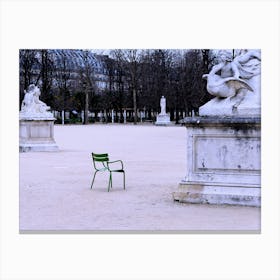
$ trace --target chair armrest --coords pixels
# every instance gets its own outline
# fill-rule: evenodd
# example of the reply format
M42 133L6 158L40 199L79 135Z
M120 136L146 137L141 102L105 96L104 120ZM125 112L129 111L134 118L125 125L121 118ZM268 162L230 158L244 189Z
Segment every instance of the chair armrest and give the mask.
M121 168L123 171L123 164L122 160L116 160L114 161L108 161L107 164L110 171L109 163L110 164L111 164L119 162L121 163Z

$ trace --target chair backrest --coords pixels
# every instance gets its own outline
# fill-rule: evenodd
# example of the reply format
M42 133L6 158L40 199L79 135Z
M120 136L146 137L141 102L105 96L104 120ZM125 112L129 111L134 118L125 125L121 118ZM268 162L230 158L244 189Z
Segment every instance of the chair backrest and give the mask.
M109 161L109 157L107 153L102 154L98 154L92 153L93 164L95 168L95 169L99 169L100 165L98 167L98 162L102 164L103 167L107 167L105 165L105 163Z
M92 153L92 155L93 161L104 162L109 161L109 157L107 153L103 154L98 154Z

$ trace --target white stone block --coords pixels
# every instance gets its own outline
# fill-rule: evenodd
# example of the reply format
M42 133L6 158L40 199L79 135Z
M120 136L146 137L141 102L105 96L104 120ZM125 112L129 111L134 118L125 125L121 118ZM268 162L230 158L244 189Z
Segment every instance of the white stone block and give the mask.
M261 141L260 118L232 118L199 117L195 118L185 118L185 124L187 129L186 166L186 178L180 182L179 189L174 195L175 200L190 202L212 203L235 204L260 206L261 172Z
M55 142L54 137L54 118L50 118L52 119L48 119L26 120L20 119L19 134L19 148L20 152L39 151L58 151L58 147Z
M170 120L170 118L169 114L159 114L157 117L155 124L156 125L168 125L172 124Z

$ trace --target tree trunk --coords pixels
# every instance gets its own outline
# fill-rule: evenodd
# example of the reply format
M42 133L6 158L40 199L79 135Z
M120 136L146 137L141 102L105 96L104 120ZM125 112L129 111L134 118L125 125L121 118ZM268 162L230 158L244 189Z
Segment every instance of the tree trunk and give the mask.
M89 96L88 91L86 88L85 95L85 103L84 118L84 124L88 124L88 116L89 100Z
M136 126L137 122L137 103L136 94L136 90L134 87L133 92L133 103L134 119L134 123Z

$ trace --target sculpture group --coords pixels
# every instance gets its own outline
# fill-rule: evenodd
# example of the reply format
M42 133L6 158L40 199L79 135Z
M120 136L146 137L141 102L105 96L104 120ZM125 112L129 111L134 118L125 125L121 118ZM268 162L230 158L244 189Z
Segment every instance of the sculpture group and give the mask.
M218 54L220 62L212 68L209 74L204 74L203 78L207 80L207 89L210 94L216 96L215 98L205 105L200 108L200 115L212 115L217 114L228 115L237 114L241 115L256 114L260 114L260 89L261 59L260 50L249 50L245 49L240 51L236 57L232 60L232 54L228 51L224 50L219 52Z
M53 117L53 115L50 111L49 113L50 107L40 100L39 99L41 93L39 88L33 84L29 85L28 89L24 91L25 95L23 100L22 102L20 116L23 117L37 117L35 118L44 117Z

